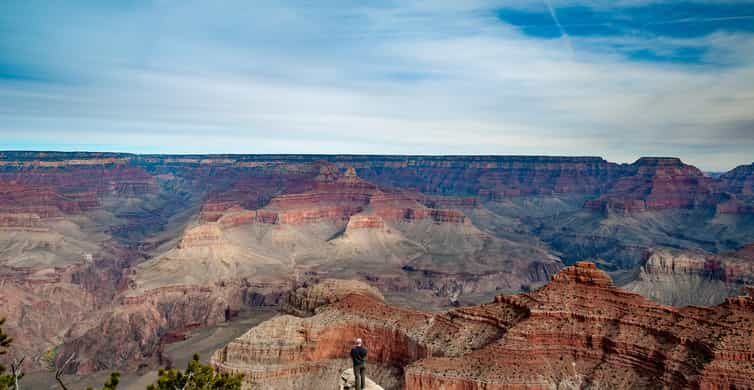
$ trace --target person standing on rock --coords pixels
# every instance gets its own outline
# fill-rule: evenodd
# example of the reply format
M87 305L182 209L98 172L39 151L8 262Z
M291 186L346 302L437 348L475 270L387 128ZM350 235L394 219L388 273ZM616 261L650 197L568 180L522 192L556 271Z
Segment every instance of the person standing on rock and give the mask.
M363 346L363 342L361 338L357 338L355 341L355 346L351 350L350 355L352 359L353 363L353 368L355 379L355 390L363 390L366 384L365 367L367 353L367 349Z

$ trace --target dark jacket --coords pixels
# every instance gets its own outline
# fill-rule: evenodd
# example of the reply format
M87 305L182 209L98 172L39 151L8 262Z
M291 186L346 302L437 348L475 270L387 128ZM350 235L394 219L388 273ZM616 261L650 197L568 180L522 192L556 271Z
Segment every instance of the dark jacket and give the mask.
M361 366L365 365L366 358L367 354L367 349L362 346L356 346L352 348L350 353L354 366Z

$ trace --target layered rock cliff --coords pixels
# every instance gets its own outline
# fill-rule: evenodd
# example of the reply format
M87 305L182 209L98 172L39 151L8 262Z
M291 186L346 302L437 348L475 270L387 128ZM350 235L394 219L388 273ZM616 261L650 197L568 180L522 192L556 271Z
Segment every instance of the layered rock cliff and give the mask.
M676 306L699 305L715 305L724 302L726 297L737 294L747 285L754 283L754 263L747 256L747 246L736 252L716 255L699 251L688 251L664 249L653 249L647 253L647 257L636 280L623 287L627 290L641 294L659 302Z
M556 274L549 284L535 292L516 295L498 295L492 303L432 314L389 306L370 296L351 294L318 309L313 317L280 316L253 329L213 355L212 362L219 370L244 374L247 384L254 388L268 388L284 384L303 389L336 388L339 369L347 365L346 358L351 338L362 337L370 350L369 361L372 375L385 389L538 389L591 387L598 388L689 388L710 389L751 388L754 381L754 296L729 297L722 305L710 308L690 307L679 309L651 302L641 296L616 289L608 276L589 262L580 262Z
M719 188L723 191L733 194L744 200L754 200L754 162L752 164L740 166L722 175L719 179Z
M650 158L644 157L627 167L627 174L621 176L610 188L607 192L600 197L586 202L585 207L593 209L601 209L605 208L629 212L664 209L707 207L711 207L715 205L714 192L714 180L706 176L697 168L683 163L679 158Z
M160 349L172 334L195 326L215 324L244 305L277 304L290 287L333 278L363 279L383 290L388 300L418 307L444 308L487 301L498 292L537 289L567 263L586 257L600 260L600 265L618 275L635 275L645 250L654 247L701 249L715 256L754 241L748 168L741 167L717 179L699 177L699 171L674 159L642 159L633 164L615 164L595 157L477 156L328 156L266 155L171 156L100 153L0 152L0 275L3 287L0 310L20 348L40 364L44 351L81 352L72 367L80 372L118 367L132 368L159 362ZM726 262L723 282L718 271L702 273L716 279L725 295L733 277L743 284L750 269L738 262ZM309 303L330 300L318 295L299 299ZM396 366L385 363L384 373L393 372ZM120 343L117 338L129 336L134 342Z

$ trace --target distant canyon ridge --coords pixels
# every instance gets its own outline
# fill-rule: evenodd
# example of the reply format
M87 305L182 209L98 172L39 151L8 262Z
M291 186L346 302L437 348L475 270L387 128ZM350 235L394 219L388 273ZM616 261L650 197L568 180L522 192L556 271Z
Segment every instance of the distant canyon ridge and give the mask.
M162 348L189 330L232 320L238 312L253 306L283 304L287 292L331 278L358 280L381 292L388 304L439 310L494 301L496 296L537 290L565 268L585 259L592 262L620 287L666 305L718 305L754 281L754 163L713 177L673 157L644 157L631 164L615 164L598 157L484 156L271 155L142 155L110 153L0 152L0 307L17 353L28 356L29 369L40 368L76 353L70 371L83 375L102 370L137 370L166 363ZM431 366L411 377L420 381ZM557 306L557 294L550 294L547 301Z

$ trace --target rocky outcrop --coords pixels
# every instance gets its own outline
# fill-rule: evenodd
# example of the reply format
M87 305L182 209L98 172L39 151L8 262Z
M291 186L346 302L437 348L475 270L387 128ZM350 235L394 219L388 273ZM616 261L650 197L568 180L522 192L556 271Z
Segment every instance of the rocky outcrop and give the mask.
M745 285L754 283L754 264L748 259L735 253L717 255L696 251L684 251L664 249L655 249L650 251L637 279L624 287L628 290L636 292L659 302L676 306L697 305L713 305L723 303L726 297L739 293Z
M13 352L17 356L26 356L30 367L36 364L35 360L61 343L64 338L63 332L67 325L84 320L96 309L99 299L94 293L71 281L74 271L72 267L65 269L39 271L26 275L11 273L0 275L0 316L7 319L3 329L13 337Z
M715 206L714 191L714 180L706 176L697 168L683 163L677 158L655 158L643 157L632 164L627 168L631 173L620 177L605 194L598 198L585 202L585 207L591 209L609 209L629 212L681 208L710 207Z
M284 296L282 307L282 312L302 317L306 317L314 315L319 307L325 306L335 303L352 294L358 294L372 297L384 302L384 298L379 290L363 282L352 280L327 279L310 286L300 287L290 291Z
M218 225L213 223L207 223L188 229L184 234L178 246L180 248L188 248L212 245L218 245L223 243L223 239L222 232Z
M719 177L719 187L721 191L727 192L733 194L741 199L748 200L754 200L754 163L751 164L739 166Z
M385 222L381 217L374 215L366 215L358 214L351 217L348 221L347 230L368 229L381 229L385 227Z
M358 390L355 386L355 377L354 373L353 368L349 368L344 371L341 376L341 384L338 390ZM384 390L384 388L378 385L367 376L365 385L364 390Z
M352 294L335 303L321 307L313 317L281 316L254 328L213 355L211 363L221 370L243 374L250 388L335 388L352 338L361 336L370 350L369 360L370 375L386 389L481 389L622 388L698 388L702 389L747 388L754 386L754 343L754 296L728 298L723 304L712 308L690 307L679 309L654 303L640 296L617 289L608 276L589 262L580 262L556 274L548 285L532 293L513 295L498 295L493 303L430 314L389 306L369 296Z
M149 290L139 294L118 297L119 304L91 313L85 318L75 323L66 333L56 359L62 362L72 354L76 355L69 369L73 373L83 375L102 370L123 369L131 371L144 367L169 364L162 352L167 343L180 340L183 333L196 327L216 325L231 319L233 313L244 306L279 305L281 298L282 285L253 284L246 281L235 281L213 286L176 286Z
M212 358L213 364L224 371L243 374L251 388L309 388L313 389L338 388L341 372L349 366L348 353L354 339L360 337L365 339L373 357L370 361L369 376L384 387L393 388L400 383L400 379L393 376L399 368L395 362L407 363L427 354L426 348L417 344L415 339L401 325L417 324L427 320L428 316L421 313L404 310L395 310L372 297L351 294L327 308L340 307L346 311L328 309L308 318L301 318L288 315L279 316L258 326L214 354ZM364 318L356 313L365 313ZM379 344L371 340L380 340Z

